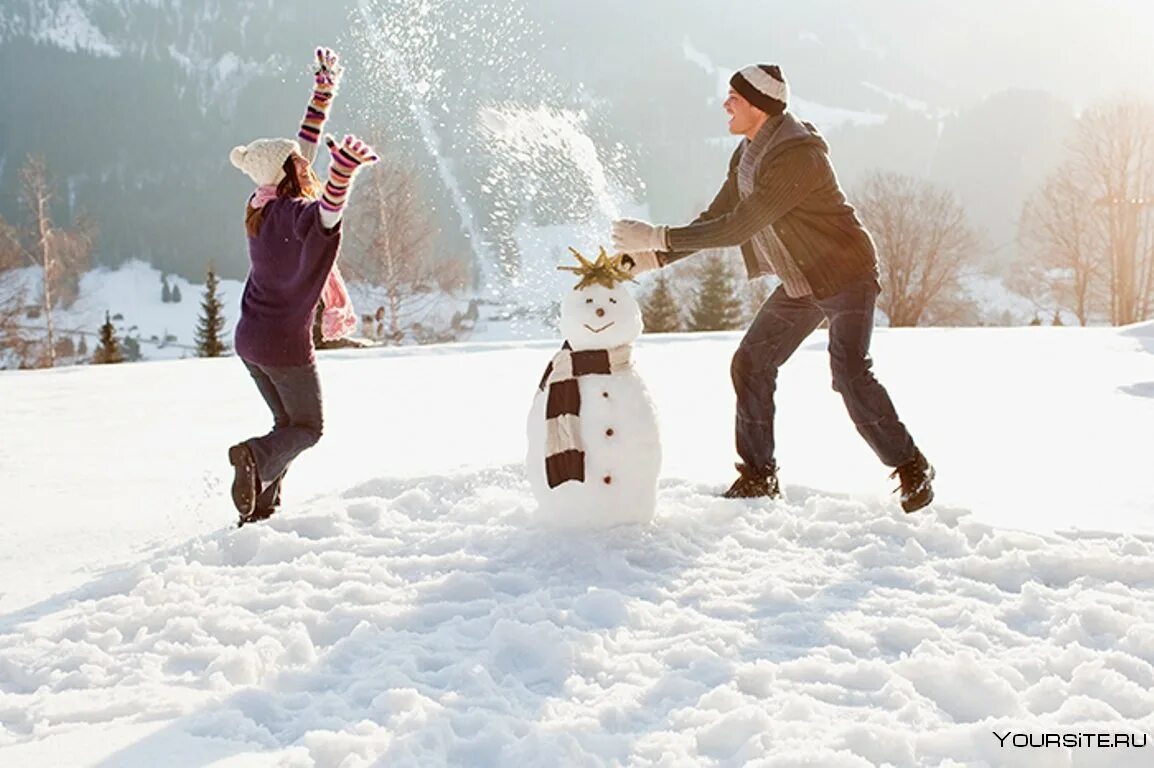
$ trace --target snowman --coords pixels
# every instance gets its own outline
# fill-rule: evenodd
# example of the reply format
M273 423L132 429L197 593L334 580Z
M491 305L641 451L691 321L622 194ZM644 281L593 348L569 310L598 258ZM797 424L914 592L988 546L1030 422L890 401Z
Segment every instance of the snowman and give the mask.
M559 268L576 273L581 279L561 304L560 326L565 343L547 367L531 407L528 422L527 474L543 521L556 526L602 528L621 524L650 522L654 514L661 452L656 413L644 384L631 365L632 343L643 331L640 307L623 283L632 279L621 264L622 256L608 257L603 249L593 263L571 248L580 266Z

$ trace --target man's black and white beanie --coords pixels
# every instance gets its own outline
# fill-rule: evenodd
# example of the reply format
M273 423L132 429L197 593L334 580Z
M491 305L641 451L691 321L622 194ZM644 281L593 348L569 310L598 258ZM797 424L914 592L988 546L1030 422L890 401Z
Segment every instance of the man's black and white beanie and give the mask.
M771 115L781 114L785 109L789 99L789 88L778 65L761 64L747 66L735 73L730 80L730 86L755 107Z

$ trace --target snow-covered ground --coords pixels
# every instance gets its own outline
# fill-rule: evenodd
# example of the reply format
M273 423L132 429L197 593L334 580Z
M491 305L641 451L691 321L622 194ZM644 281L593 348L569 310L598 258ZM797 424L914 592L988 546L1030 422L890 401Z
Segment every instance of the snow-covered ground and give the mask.
M523 468L525 414L555 341L325 352L320 363L327 410L325 439L296 463L286 485L287 507L268 523L233 529L225 447L268 426L264 406L236 358L0 373L0 765L134 767L627 765L632 766L1151 765L1154 748L1002 747L997 734L1154 732L1154 324L1120 330L1064 328L880 330L874 342L878 373L939 474L936 505L914 516L901 514L883 469L856 435L830 385L822 332L808 340L780 377L779 455L788 499L773 503L722 500L715 495L732 477L729 359L737 334L644 337L634 356L661 415L665 460L655 523L597 533L555 533L537 523Z

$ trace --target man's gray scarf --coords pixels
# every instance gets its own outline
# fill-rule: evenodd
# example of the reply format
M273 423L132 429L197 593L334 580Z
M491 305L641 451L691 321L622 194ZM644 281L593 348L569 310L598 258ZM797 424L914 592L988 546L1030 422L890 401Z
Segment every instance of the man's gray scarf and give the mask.
M807 280L770 225L757 232L750 241L762 274L776 274L781 280L788 296L796 298L812 294L812 290ZM754 191L757 172L761 161L767 152L783 139L787 127L794 130L796 119L787 113L780 119L769 118L752 140L747 140L739 161L737 177L739 193L742 199L749 197Z

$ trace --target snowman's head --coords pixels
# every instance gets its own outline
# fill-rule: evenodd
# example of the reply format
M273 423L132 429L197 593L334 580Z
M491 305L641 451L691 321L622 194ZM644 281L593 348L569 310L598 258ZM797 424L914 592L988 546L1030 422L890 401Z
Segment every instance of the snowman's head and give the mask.
M583 288L575 289L566 296L561 305L560 328L565 339L574 350L610 348L630 344L639 336L643 329L642 317L639 305L630 292L621 284L611 288L596 284Z
M639 336L643 328L640 306L624 285L632 278L621 266L619 257L609 258L603 248L597 260L591 263L575 251L580 267L562 267L581 276L580 282L564 299L561 306L560 327L563 335L574 350L610 348L630 344Z

